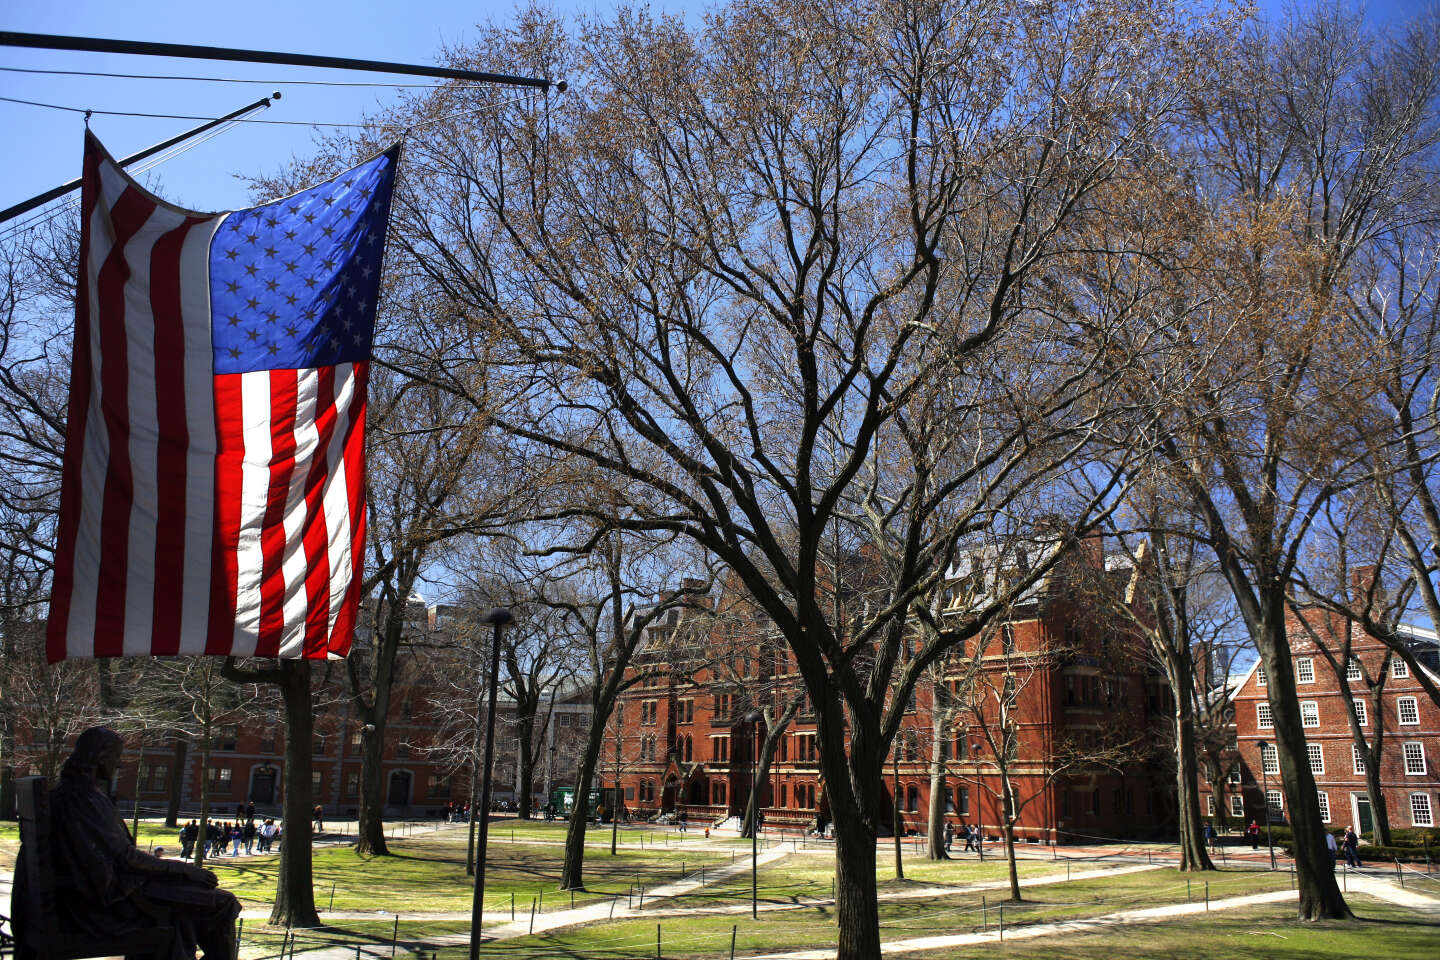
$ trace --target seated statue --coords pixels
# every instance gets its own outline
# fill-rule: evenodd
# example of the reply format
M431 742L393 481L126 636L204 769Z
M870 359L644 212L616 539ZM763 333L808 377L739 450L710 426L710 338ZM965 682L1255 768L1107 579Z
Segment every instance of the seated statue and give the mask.
M218 889L215 874L183 861L161 859L139 851L107 790L121 758L122 740L113 730L97 727L83 731L62 770L59 785L50 793L50 844L55 880L55 901L61 927L96 938L115 937L146 927L173 926L176 932L172 960L193 960L199 951L206 960L235 960L235 921L241 907L232 893Z

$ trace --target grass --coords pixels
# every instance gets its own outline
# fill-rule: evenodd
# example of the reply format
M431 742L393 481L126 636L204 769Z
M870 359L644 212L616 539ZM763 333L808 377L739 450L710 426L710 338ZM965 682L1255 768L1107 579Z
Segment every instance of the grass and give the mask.
M317 848L312 857L316 902L322 913L331 910L331 885L334 889L333 911L341 912L370 911L405 914L469 911L471 904L471 879L464 874L466 848L464 834L390 841L391 857L362 857L348 847ZM513 894L517 911L529 908L531 898L550 899L552 908L570 904L570 896L557 891L563 859L556 847L519 843L500 843L490 847L486 873L486 911L508 911ZM720 862L719 853L704 851L672 851L661 847L655 851L622 847L616 855L589 849L584 865L588 891L576 894L575 905L625 895L638 874L641 883L651 885L679 879L682 856L686 871ZM279 857L257 857L209 862L223 887L235 893L249 909L272 903Z
M906 960L930 960L960 958L1059 960L1108 960L1116 956L1163 957L1175 960L1343 960L1354 957L1383 956L1390 960L1431 960L1440 941L1440 923L1401 907L1357 895L1349 899L1357 921L1297 922L1291 904L1276 904L1221 912L1176 922L1110 927L1101 932L1026 940L1004 945L997 944L895 955Z
M833 910L826 904L814 904L785 910L765 912L755 921L742 912L672 916L617 921L490 943L482 949L483 956L531 960L564 957L616 960L642 955L653 956L656 925L661 925L663 956L728 957L732 927L735 931L737 952L795 950L833 945L835 936ZM1025 890L1026 902L1004 906L1006 928L1067 918L1095 916L1134 907L1186 902L1188 897L1203 898L1203 880L1194 883L1188 895L1185 876L1171 868L1138 873L1058 883ZM998 900L995 890L900 900L881 900L879 914L884 939L902 939L918 936L977 932L998 921ZM1210 877L1212 897L1218 898L1289 888L1289 874L1239 870L1218 872ZM440 949L441 959L457 960L463 954Z

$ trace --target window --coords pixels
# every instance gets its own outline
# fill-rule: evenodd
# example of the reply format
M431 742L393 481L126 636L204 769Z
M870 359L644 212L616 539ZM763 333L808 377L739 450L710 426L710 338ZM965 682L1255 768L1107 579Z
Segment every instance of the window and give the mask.
M1297 658L1296 665L1297 682L1309 684L1315 681L1313 658Z
M345 787L345 798L354 798L358 797L359 791L359 772L351 772L346 774Z
M362 742L362 735L361 728L357 727L350 732L349 743L352 748L357 748L361 746Z
M689 724L693 722L694 716L694 703L693 699L678 700L677 707L677 723L682 724Z
M1348 681L1362 681L1364 678L1362 668L1357 658L1351 657L1347 663L1345 679Z
M1244 809L1243 798L1239 795L1232 795L1230 798L1230 812L1232 817L1244 819Z
M1306 748L1309 762L1312 774L1321 774L1325 773L1323 751L1320 744L1307 744Z
M1216 814L1216 809L1215 798L1213 794L1208 794L1206 798L1207 802L1207 816L1214 817Z
M726 802L726 784L723 782L715 782L712 787L712 804L717 805L724 805Z
M322 789L323 775L321 771L312 771L312 796L318 799Z
M653 700L642 701L642 713L641 724L652 725L657 722L658 710L658 702Z
M727 762L729 758L729 737L724 736L715 738L716 761Z
M1429 794L1423 793L1411 794L1410 800L1412 816L1412 822L1414 826L1434 826L1433 822L1430 798Z
M233 773L230 767L211 767L209 788L211 792L227 795L231 793Z
M956 809L957 815L964 817L969 815L970 811L969 806L969 791L968 787L956 787Z
M909 785L906 790L907 802L907 810L914 812L919 810L919 791L917 786L913 785Z
M1276 747L1271 744L1265 744L1262 748L1261 752L1262 768L1264 774L1269 775L1278 775L1280 771L1278 761L1278 755Z
M1406 775L1426 775L1426 765L1422 742L1417 741L1404 742L1403 749L1404 763Z
M1311 728L1320 726L1320 721L1317 702L1313 701L1302 701L1300 704L1301 709L1302 725L1304 727Z
M1228 773L1227 777L1229 784L1239 785L1242 781L1242 774L1240 765L1237 763L1232 765Z
M1357 775L1362 775L1366 773L1366 766L1364 757L1360 749L1352 743L1353 772Z
M1257 683L1259 686L1263 686L1267 685L1267 677L1263 663L1257 663L1257 672L1256 670Z
M1331 818L1330 807L1327 793L1321 790L1318 794L1318 804L1322 822L1327 823L1331 822Z
M1408 665L1404 660L1396 658L1391 661L1391 674L1393 678L1407 678L1409 675Z
M788 801L787 797L788 789L788 784L782 781L779 785L779 801L778 806L784 808L788 806Z
M1270 811L1270 815L1272 819L1280 819L1283 815L1283 795L1281 790L1277 789L1272 789L1267 791L1267 804Z
M323 735L317 734L312 741L312 754L319 757L325 753L325 739Z
M1400 697L1397 701L1399 723L1407 725L1419 724L1417 701L1416 697Z
M160 792L166 789L167 783L168 765L164 764L157 764L149 769L151 781L150 791L154 792Z
M410 746L408 742L402 741L396 745L395 755L397 759L404 760L410 758Z
M625 801L635 801L635 788L632 784L625 787L624 794Z
M1357 699L1353 701L1356 719L1359 725L1364 726L1368 725L1368 712L1366 703L1363 700Z
M450 790L450 782L448 777L430 774L427 779L427 795L430 797L448 797Z
M216 749L220 751L233 752L237 750L238 732L238 725L225 725L220 728Z
M725 719L729 717L732 707L732 694L717 694L714 698L714 713L717 720Z
M1014 654L1016 650L1016 643L1014 629L1013 625L1008 623L1002 626L1002 653L1006 655Z
M1273 727L1273 721L1269 704L1265 702L1256 702L1257 725L1259 728L1268 729Z

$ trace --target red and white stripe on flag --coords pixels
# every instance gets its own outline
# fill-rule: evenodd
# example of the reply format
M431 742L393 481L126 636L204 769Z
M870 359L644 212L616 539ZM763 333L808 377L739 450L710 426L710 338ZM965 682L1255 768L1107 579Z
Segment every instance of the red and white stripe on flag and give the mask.
M82 231L71 388L47 652L50 663L69 658L199 654L299 658L344 657L353 637L364 542L364 424L367 366L363 361L311 369L282 369L218 375L214 371L208 263L209 245L229 214L199 215L170 205L138 187L87 134L82 196Z

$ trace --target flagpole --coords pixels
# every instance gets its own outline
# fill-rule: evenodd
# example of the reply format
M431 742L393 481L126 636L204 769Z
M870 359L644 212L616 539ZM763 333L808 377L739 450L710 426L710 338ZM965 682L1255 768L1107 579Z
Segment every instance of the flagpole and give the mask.
M272 99L281 99L281 93L277 91L271 94L217 119L211 120L185 132L142 150L116 162L122 168L151 156L224 123L237 119L250 112L270 107ZM0 211L0 224L5 222L79 188L82 182L80 177Z
M567 87L564 81L492 73L455 68L362 59L181 44L0 31L0 46L8 46L171 57L333 68L523 86L549 90L553 84L560 93Z

